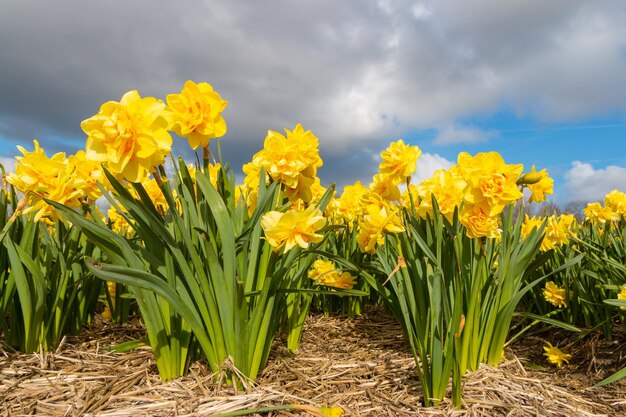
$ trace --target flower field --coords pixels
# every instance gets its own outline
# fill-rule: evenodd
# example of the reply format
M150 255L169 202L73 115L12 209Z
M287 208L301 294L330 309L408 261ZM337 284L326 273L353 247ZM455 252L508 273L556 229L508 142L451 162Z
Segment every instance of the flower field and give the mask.
M378 172L367 186L357 181L340 189L322 185L317 172L323 168L317 136L299 124L282 132L269 131L260 149L242 169L244 181L236 183L237 170L220 158L220 139L228 130L222 113L228 104L210 84L187 81L180 93L167 95L165 101L130 91L119 100L104 103L97 114L80 124L87 137L85 149L69 156L60 152L49 157L36 139L32 151L20 146L14 173L4 173L0 198L0 341L7 350L44 355L61 352L67 338L78 338L101 325L120 329L132 322L146 332L126 340L101 341L116 352L150 352L161 381L174 383L204 371L206 383L246 393L257 380L264 384L276 361L297 361L313 316L367 322L371 309L389 318L406 356L403 363L415 379L407 379L404 394L423 410L470 409L471 375L512 365L505 355L511 343L532 343L544 369L577 366L579 342L594 335L603 342L621 344L626 330L626 194L615 189L601 202L589 203L581 220L570 214L531 216L532 208L553 193L553 181L545 170L507 162L497 153L459 154L455 165L418 184L411 181L422 151L398 139L381 153ZM214 415L289 412L338 417L348 410L339 394L321 403L300 403L296 393L287 399L272 397L261 407L243 403L239 411L212 409ZM187 140L191 149L203 151L195 165L170 154L173 140ZM616 369L589 385L621 384L626 368ZM102 213L103 200L110 207Z

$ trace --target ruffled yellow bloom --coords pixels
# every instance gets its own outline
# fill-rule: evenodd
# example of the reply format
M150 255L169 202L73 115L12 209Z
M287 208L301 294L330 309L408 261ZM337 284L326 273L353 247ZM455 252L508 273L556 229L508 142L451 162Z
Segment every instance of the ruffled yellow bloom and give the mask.
M311 269L308 272L308 277L313 280L318 280L322 276L330 273L337 269L333 261L321 259L318 259L314 261Z
M313 182L310 186L310 190L312 197L310 201L311 204L315 204L318 203L326 192L328 187L324 187L321 183L319 177L315 177Z
M59 172L66 170L66 160L65 153L56 153L52 157L48 157L45 152L40 146L38 141L34 140L34 149L31 153L21 146L17 147L23 156L16 156L16 161L15 172L7 174L7 181L21 191L25 193L30 192L35 194L47 191L54 182L54 178L59 176Z
M207 83L196 83L190 80L185 83L180 94L170 94L165 98L172 113L172 128L179 136L187 138L191 149L208 146L210 139L222 137L227 132L227 126L222 114L227 105L227 101L222 99L220 95L214 91L212 86Z
M543 292L544 299L553 305L558 308L565 307L567 306L566 297L566 292L565 288L561 288L552 281L548 281L545 286Z
M318 284L343 289L351 289L355 284L355 277L348 272L342 272L336 269L334 262L321 259L317 259L313 264L308 273L309 278L316 281Z
M596 224L603 224L609 221L617 220L618 216L612 209L608 207L604 207L598 202L589 203L585 208L584 212L586 219Z
M506 164L501 156L497 152L479 153L474 157L463 151L458 157L458 172L464 178L468 185L465 192L464 198L467 203L489 208L488 214L492 217L501 213L506 205L513 203L524 196L516 184L523 169L522 164Z
M377 194L387 201L395 201L400 199L401 195L398 185L397 180L392 177L378 173L373 178L373 182L369 186L369 190Z
M106 163L106 167L114 174L118 174L129 181L138 182L150 172L154 167L163 163L166 155L170 153L172 139L168 131L169 123L165 103L152 97L141 98L138 91L134 90L124 94L119 103L110 101L102 105L98 114L82 122L81 127L88 136L86 144L86 157L90 160Z
M604 204L606 208L610 209L612 211L618 216L626 217L626 194L618 190L613 190L605 196Z
M535 217L530 217L529 215L525 215L525 219L521 229L521 235L523 239L529 236L533 229L540 229L543 224L544 219Z
M565 362L569 362L572 356L563 352L559 348L552 346L551 342L547 342L544 348L545 351L544 356L546 356L548 361L553 364L557 365L559 367Z
M264 214L261 220L261 225L264 231L266 240L277 251L283 249L285 253L297 245L303 248L307 248L309 244L319 242L323 240L323 235L315 233L326 224L326 220L322 215L319 209L313 206L311 206L305 210L293 209L285 213L275 211L271 211Z
M307 167L307 163L300 156L297 152L297 148L290 143L285 136L277 132L269 131L266 137L263 150L253 156L253 164L259 168L264 168L266 173L274 180L284 183L288 188L296 188L297 186L300 173Z
M578 224L574 215L572 214L561 214L558 219L559 223L568 233L571 236L575 235L575 233L578 227Z
M98 162L86 159L86 152L80 149L77 153L68 157L68 169L73 173L74 183L76 188L80 189L89 200L94 201L98 199L102 194L97 184L98 181L108 186L108 183L101 166Z
M416 163L422 152L417 146L408 146L403 140L399 140L391 143L387 149L381 153L382 161L379 166L379 173L388 177L397 182L404 181L414 173L416 169Z
M404 208L409 212L413 209L417 209L419 205L418 190L417 185L413 184L409 184L407 188L402 192L399 202L399 205Z
M393 233L399 233L405 230L397 213L393 206L385 205L370 204L366 206L366 213L359 225L359 230L356 239L362 253L374 253L376 249L376 245L384 245L384 232Z
M292 131L285 129L286 136L274 131L269 131L264 142L264 148L253 156L252 163L258 169L263 168L268 175L275 181L285 184L288 194L292 199L299 198L306 202L311 201L312 197L311 187L315 181L317 170L323 164L318 152L318 139L309 131L305 131L299 123Z
M344 186L341 196L337 199L333 199L329 205L329 211L335 222L344 222L350 225L354 223L363 213L363 209L361 203L361 199L369 190L358 181L354 183L355 184Z
M498 218L490 215L488 205L484 205L477 204L475 205L468 205L464 206L459 215L460 221L467 229L467 236L471 238L478 238L482 237L493 238L499 238L501 235L501 231Z
M570 229L572 222L570 218L561 216L557 218L557 217L553 215L548 217L548 221L544 230L544 235L540 249L542 251L547 251L553 249L558 245L565 245L569 243Z
M454 168L450 170L437 170L430 179L428 179L417 185L416 190L419 202L417 209L417 214L424 219L429 214L432 218L433 212L432 198L435 197L441 213L451 222L456 208L460 208L464 198L464 191L467 186L466 182L458 173Z
M141 183L146 192L157 209L164 213L167 210L168 204L164 194L163 193L156 180L148 178L142 178Z
M526 185L531 192L532 193L528 201L531 203L534 202L539 203L544 201L547 199L546 194L553 194L554 180L548 176L546 169L537 172L533 164L531 172L525 175L533 175L539 177L537 181L530 183Z

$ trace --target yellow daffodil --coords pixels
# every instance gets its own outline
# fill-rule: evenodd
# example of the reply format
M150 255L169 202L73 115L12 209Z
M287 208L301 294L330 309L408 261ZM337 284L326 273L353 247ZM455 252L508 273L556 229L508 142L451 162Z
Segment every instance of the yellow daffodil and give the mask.
M362 253L374 253L376 249L376 245L384 245L384 233L399 233L405 230L400 218L394 207L386 204L379 205L377 204L367 204L365 214L359 225L359 230L356 239Z
M461 224L465 226L467 230L467 236L473 238L487 237L488 238L499 238L501 234L498 217L490 215L488 206L479 204L473 205L470 204L463 207L459 215Z
M521 229L521 234L524 239L529 236L533 229L538 229L542 226L544 219L536 217L531 217L526 213L524 222Z
M318 280L320 277L333 271L336 269L334 262L329 260L317 259L313 264L311 268L308 272L308 277L313 280Z
M501 213L506 205L513 203L523 196L517 185L517 181L523 169L522 164L506 164L501 155L496 152L480 153L473 157L465 151L458 155L458 172L464 178L468 185L465 191L464 200L468 203L474 205L480 204L483 208L489 208L488 214L491 218Z
M108 181L107 181L101 166L98 162L87 159L85 151L79 150L77 153L68 157L68 169L73 173L74 183L76 187L80 189L89 200L94 201L98 199L102 194L100 189L97 184L98 181L108 186Z
M112 207L108 209L107 214L111 229L117 234L124 236L129 232L130 226L126 220L115 208Z
M398 185L397 180L392 177L380 173L373 176L373 181L368 188L373 192L377 194L387 201L395 201L400 199L401 195Z
M564 362L568 362L572 357L572 355L565 353L558 348L553 346L550 342L547 342L544 348L545 351L544 356L546 356L548 361L553 364L557 365L559 368Z
M336 269L334 262L321 259L317 259L313 264L308 273L309 278L315 280L318 284L343 289L351 289L355 284L355 277L348 272L342 272Z
M416 163L422 152L417 146L408 146L403 140L399 140L390 144L388 148L380 154L382 161L379 167L379 173L388 177L397 182L404 181L414 173L416 169Z
M621 217L626 217L626 194L618 190L613 190L605 196L604 203L605 207L609 209L616 214L616 217L623 216Z
M319 242L323 240L323 235L315 233L324 226L326 222L319 209L312 206L304 210L293 209L285 213L275 211L271 211L264 214L261 220L261 225L264 231L266 240L277 251L283 249L285 253L296 246L303 248L307 248L309 244Z
M554 194L553 193L554 180L548 176L546 169L537 172L534 165L532 167L531 173L525 174L526 175L533 175L539 178L535 181L526 185L531 192L531 195L528 200L531 204L532 202L539 203L544 201L547 199L546 195Z
M361 199L369 190L358 181L351 185L344 186L343 191L340 197L332 200L331 201L328 207L328 211L334 222L339 223L343 222L349 225L353 224L363 213L363 209L361 203Z
M543 292L544 299L553 305L558 308L565 307L567 306L566 297L566 290L556 285L553 281L548 281L545 285Z
M86 157L90 160L106 163L106 167L113 173L118 174L130 182L138 182L148 174L154 167L163 163L166 155L170 153L172 139L168 131L169 123L165 103L152 97L141 98L137 91L133 90L123 95L120 102L109 101L101 106L99 113L81 123L81 127L88 136L86 144Z
M459 208L463 202L464 194L467 184L465 180L458 174L457 170L452 169L450 170L437 170L430 179L426 179L415 188L417 194L419 203L417 209L417 214L424 219L429 214L432 218L433 210L432 199L434 196L440 211L448 220L452 221L453 216L455 209ZM417 197L413 196L414 200Z
M588 203L584 210L585 218L595 224L603 224L609 221L617 220L618 216L612 209L608 207L604 207L598 202Z
M214 91L212 86L207 83L196 83L190 80L185 83L180 94L171 94L166 97L167 104L172 113L172 128L179 136L187 138L191 149L208 146L211 139L224 136L227 130L227 126L222 114L227 105L227 101L222 99L220 95Z
M306 131L299 123L292 131L285 129L286 136L274 131L269 131L264 142L264 148L253 156L252 162L256 170L264 169L274 181L282 182L287 188L287 195L292 201L299 198L306 202L310 202L314 198L310 188L315 182L317 170L323 164L318 152L318 140L311 131ZM252 168L248 167L248 171L253 172Z
M163 193L156 180L148 178L144 178L141 180L141 184L152 201L157 209L162 212L165 212L168 206L167 201Z
M571 224L568 218L564 219L553 215L548 217L548 219L540 249L542 251L547 251L553 249L557 246L569 243L569 238L570 232L569 227Z

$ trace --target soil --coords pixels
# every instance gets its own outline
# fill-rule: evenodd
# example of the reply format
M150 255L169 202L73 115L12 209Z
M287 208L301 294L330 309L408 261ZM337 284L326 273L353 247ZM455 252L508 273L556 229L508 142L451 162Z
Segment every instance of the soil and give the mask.
M350 416L626 416L626 379L599 388L592 385L626 366L626 337L608 342L597 332L570 333L546 328L507 347L502 363L496 368L484 366L464 377L464 407L456 410L446 399L436 408L422 408L420 389L413 358L394 319L377 307L360 316L352 318L314 314L307 319L300 350L294 354L288 352L282 340L277 339L267 367L257 381L238 391L210 373L203 361L193 363L187 376L167 383L161 382L149 348L141 347L125 353L112 352L108 346L144 337L143 329L138 321L120 325L101 323L86 331L81 336L68 338L53 354L19 354L0 344L0 416L40 415L53 416L207 416L234 411L291 404L325 407L339 406ZM545 361L542 348L547 341L573 355L571 361L558 369ZM251 414L258 416L305 416L307 412L285 410Z

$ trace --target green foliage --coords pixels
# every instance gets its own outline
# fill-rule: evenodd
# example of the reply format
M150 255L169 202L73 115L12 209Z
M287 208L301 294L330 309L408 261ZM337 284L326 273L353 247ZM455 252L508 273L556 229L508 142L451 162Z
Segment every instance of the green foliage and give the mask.
M308 268L307 251L295 248L286 253L275 252L263 238L260 220L263 213L278 207L276 203L282 201L281 189L276 183L267 187L261 180L256 211L249 217L245 205L235 201L234 176L227 170L221 169L216 188L212 184L207 170L198 172L194 181L182 160L172 183L164 178L160 185L169 206L165 212L158 211L141 185L134 183L137 199L109 174L108 178L114 189L114 205L118 201L134 229L134 238L127 239L116 234L102 224L88 220L61 205L54 205L66 215L108 255L109 263L87 262L90 268L98 278L127 285L135 297L147 330L150 343L162 378L167 380L185 374L197 342L212 370L218 372L230 361L245 376L255 378L266 363L274 336L280 324L285 305L285 291L297 289Z
M464 227L459 223L457 212L451 223L435 208L433 217L425 220L405 211L406 232L388 236L385 245L377 250L376 269L380 277L388 277L383 283L372 274L364 274L370 285L380 293L404 329L416 358L425 405L432 405L445 396L450 375L453 381L452 394L454 405L461 405L461 376L468 370L476 370L481 362L496 366L501 358L504 345L515 309L524 293L546 277L541 277L525 285L524 278L541 264L535 259L541 240L541 230L535 230L524 240L521 236L522 217L513 218L512 210L502 216L502 240L467 238Z
M0 193L4 224L9 226L1 241L0 262L0 328L7 343L24 352L48 351L55 348L65 335L77 335L84 324L89 322L96 306L101 284L87 269L82 261L85 256L100 258L100 253L77 228L58 220L51 225L35 221L26 215L14 216L13 221L6 221L7 209L6 195L3 189ZM12 202L17 200L14 192Z

